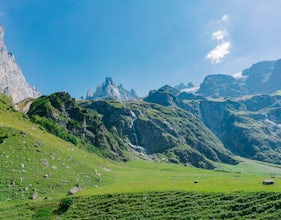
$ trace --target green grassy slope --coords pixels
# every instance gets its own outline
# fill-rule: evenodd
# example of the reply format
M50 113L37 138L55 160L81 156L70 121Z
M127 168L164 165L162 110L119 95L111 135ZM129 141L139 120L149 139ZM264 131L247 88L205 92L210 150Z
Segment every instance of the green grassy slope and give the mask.
M244 159L236 166L217 163L217 170L205 170L176 164L158 163L134 159L127 163L111 161L85 151L47 132L39 126L34 124L24 115L14 110L2 101L0 101L0 165L1 169L0 188L0 219L72 219L76 217L84 219L132 218L139 219L143 218L160 219L172 217L187 219L192 218L216 218L224 216L250 216L250 211L254 209L260 197L261 204L260 208L251 212L254 215L260 218L274 214L273 218L279 215L279 205L281 185L281 170L279 166ZM85 189L73 196L66 196L68 190L77 184ZM262 180L272 178L276 184L269 186L262 185ZM38 197L34 201L28 198L38 193ZM261 191L267 191L262 195ZM239 212L245 208L245 212ZM195 184L196 179L199 183ZM229 210L228 214L225 210Z
M227 194L223 193L204 193L180 191L157 191L159 192L133 193L127 193L110 195L110 194L69 198L65 199L60 202L54 200L52 203L30 204L25 204L4 209L0 207L0 219L18 219L19 215L21 219L114 219L280 219L281 215L281 193L259 192L249 193L243 192L239 192Z
M101 165L106 167L107 161L93 154L82 151L70 143L56 137L50 134L43 129L29 121L24 115L16 111L1 101L0 102L0 157L1 175L0 186L1 190L0 197L0 204L4 202L12 202L27 199L34 194L38 194L38 198L50 197L60 195L64 196L72 188L77 184L82 187L88 188L103 184L103 178L102 174L107 172L101 169Z

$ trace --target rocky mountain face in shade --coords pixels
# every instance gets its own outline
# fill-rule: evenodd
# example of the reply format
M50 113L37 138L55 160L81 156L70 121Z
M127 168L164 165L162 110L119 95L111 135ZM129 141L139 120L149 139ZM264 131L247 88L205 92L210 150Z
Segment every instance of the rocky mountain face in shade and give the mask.
M11 97L12 98L14 103L17 103L27 98L35 98L40 96L40 94L37 89L28 83L25 78L21 70L17 64L14 55L8 52L4 42L4 29L0 24L0 93L4 93Z
M189 89L195 86L194 85L192 82L190 82L186 84L182 83L178 84L179 85L174 86L174 88L180 90Z
M115 85L113 81L110 77L106 77L105 82L97 87L95 92L93 94L93 92L89 90L87 93L86 100L117 100L122 102L125 101L129 101L136 100L138 97L136 93L133 89L130 91L126 90L121 84L118 86Z
M233 76L221 74L210 75L206 76L203 82L200 86L198 93L203 96L215 98L222 97L238 97L246 95L263 94L269 94L277 90L281 90L281 59L274 61L265 61L254 64L250 68L243 70L239 76Z
M273 163L281 164L281 114L281 92L276 92L270 95L252 95L242 97L210 99L194 93L178 92L174 91L171 87L165 86L156 91L151 91L149 95L144 101L152 103L156 103L171 108L179 107L192 114L201 120L223 144L225 148L231 151L233 154L252 159Z
M38 123L52 133L79 146L79 144L87 143L87 149L92 152L98 150L102 155L112 159L126 161L132 157L132 153L145 159L164 160L168 162L185 164L187 163L194 166L208 169L212 169L216 167L215 162L221 162L231 164L238 163L229 150L225 149L221 141L197 118L193 115L177 107L173 108L145 102L128 102L124 103L114 100L83 101L78 104L66 93L56 93L49 96L43 96L33 102L28 114L33 121Z

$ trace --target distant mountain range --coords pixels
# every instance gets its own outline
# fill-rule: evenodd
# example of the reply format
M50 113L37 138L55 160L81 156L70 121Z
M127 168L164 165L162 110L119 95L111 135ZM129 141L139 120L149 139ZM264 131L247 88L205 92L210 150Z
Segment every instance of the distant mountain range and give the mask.
M198 93L203 96L216 98L221 97L238 97L246 95L263 94L270 94L275 91L281 89L281 59L274 61L265 61L254 64L250 68L243 70L241 74L234 76L220 74L212 75L208 75L204 80L200 86Z
M0 93L4 93L0 98L6 104L7 94L16 103L30 97L36 99L21 103L21 107L33 122L39 124L49 132L63 139L91 152L96 152L112 159L126 161L136 155L149 160L188 164L198 167L211 169L216 167L216 161L231 164L239 163L234 155L257 160L281 164L281 91L281 64L281 60L260 62L234 76L219 74L207 76L198 89L192 83L184 84L182 83L174 87L166 85L157 90L151 90L145 99L139 99L134 90L128 91L122 85L116 86L111 78L107 77L104 82L96 88L95 92L88 91L86 99L78 102L67 93L62 92L38 98L39 92L27 82L11 54L7 52L3 39L4 31L0 25Z
M181 83L173 87L167 86L170 87L170 93L173 89L173 93L182 92L190 93L198 96L214 98L234 97L239 97L247 95L264 94L270 94L277 90L281 90L281 59L274 61L265 61L257 63L237 74L233 75L221 74L207 75L199 87L196 87L190 82L186 84ZM107 100L130 101L138 99L136 92L132 89L131 91L124 89L122 85L116 86L110 77L107 77L104 83L98 86L95 92L89 90L87 93L86 100ZM145 100L153 98L153 93L157 90L152 90ZM158 92L158 96L161 90L165 90L163 86Z
M105 82L97 87L95 92L93 92L90 90L89 89L86 96L86 100L117 100L122 102L123 101L130 101L138 99L138 97L136 93L133 89L130 91L126 90L121 84L118 86L115 85L110 77L106 77Z

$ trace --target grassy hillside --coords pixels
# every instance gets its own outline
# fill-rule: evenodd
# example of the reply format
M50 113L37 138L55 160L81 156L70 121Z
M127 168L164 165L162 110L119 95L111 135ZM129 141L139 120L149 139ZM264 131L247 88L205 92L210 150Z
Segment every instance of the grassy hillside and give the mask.
M50 134L40 127L33 123L24 115L16 111L10 106L0 100L0 154L1 174L0 189L1 187L0 203L26 200L30 197L38 195L38 199L60 195L64 196L68 191L76 185L86 188L100 185L104 183L102 173L106 173L100 166L106 166L107 162L94 154L87 153L72 144Z
M62 215L62 219L73 219L77 218L88 219L242 219L250 218L253 219L280 219L281 215L281 193L233 193L229 194L217 193L200 193L180 191L170 191L168 192L160 192L138 193L134 194L130 193L122 194L87 197L79 197L74 199L69 209Z
M81 219L102 219L115 218L136 219L191 218L214 218L233 217L239 220L240 216L263 218L268 215L275 219L280 214L279 210L281 183L281 170L279 166L238 158L241 162L237 165L231 165L216 163L216 170L205 170L179 164L173 164L136 159L126 163L113 161L99 157L94 153L90 153L72 144L49 133L41 127L33 123L24 115L14 110L7 101L0 101L0 161L1 169L0 190L0 219L71 219L79 217ZM76 185L80 186L82 190L73 196L67 196L67 192ZM262 185L262 180L270 178L274 180L274 185L266 186ZM257 207L259 200L261 204ZM199 183L194 183L195 179Z
M41 97L33 102L28 113L29 117L35 122L43 126L50 132L78 146L81 146L93 152L99 152L103 155L112 159L125 161L130 160L132 156L140 153L147 157L164 160L175 163L190 164L197 167L211 169L215 167L213 162L222 162L232 164L236 164L237 162L229 151L225 149L219 139L197 118L193 115L179 108L175 108L165 107L160 105L143 102L121 103L117 101L93 101L77 103L69 94L61 92L47 96ZM85 143L88 147L84 147Z
M87 110L79 107L75 100L67 93L59 92L60 93L55 93L49 96L43 96L37 99L32 103L28 112L29 117L35 122L41 125L51 133L67 141L69 141L76 145L84 148L91 152L97 152L105 156L114 160L119 160L126 161L129 159L128 150L129 146L125 141L113 133L108 131L102 122L100 117L96 112Z
M281 171L280 167L249 160L244 160L237 166L221 164L220 170L213 171L164 163L157 164L140 160L122 164L108 164L106 171L108 175L104 183L97 188L89 187L73 197L62 195L52 196L46 200L38 199L34 201L17 203L11 202L2 203L0 211L0 219L13 219L20 214L23 219L56 219L59 215L63 219L72 219L76 218L85 219L132 219L159 219L168 218L186 219L211 218L215 219L230 218L238 219L242 217L249 218L275 217L280 215L281 183L280 177ZM276 184L268 186L262 185L262 180L272 178ZM199 183L194 183L195 179Z

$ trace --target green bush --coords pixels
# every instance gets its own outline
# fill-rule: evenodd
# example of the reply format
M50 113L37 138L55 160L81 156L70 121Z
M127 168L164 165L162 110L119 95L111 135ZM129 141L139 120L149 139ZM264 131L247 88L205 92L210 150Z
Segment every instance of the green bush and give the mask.
M44 127L45 128L51 133L59 137L76 145L78 144L78 139L73 135L69 134L67 130L59 125L54 121L48 119L44 117L36 116L37 115L33 116L32 115L32 120L37 123Z
M73 202L73 198L69 197L67 198L62 199L59 205L59 207L57 211L58 214L62 214L64 213L69 209Z

